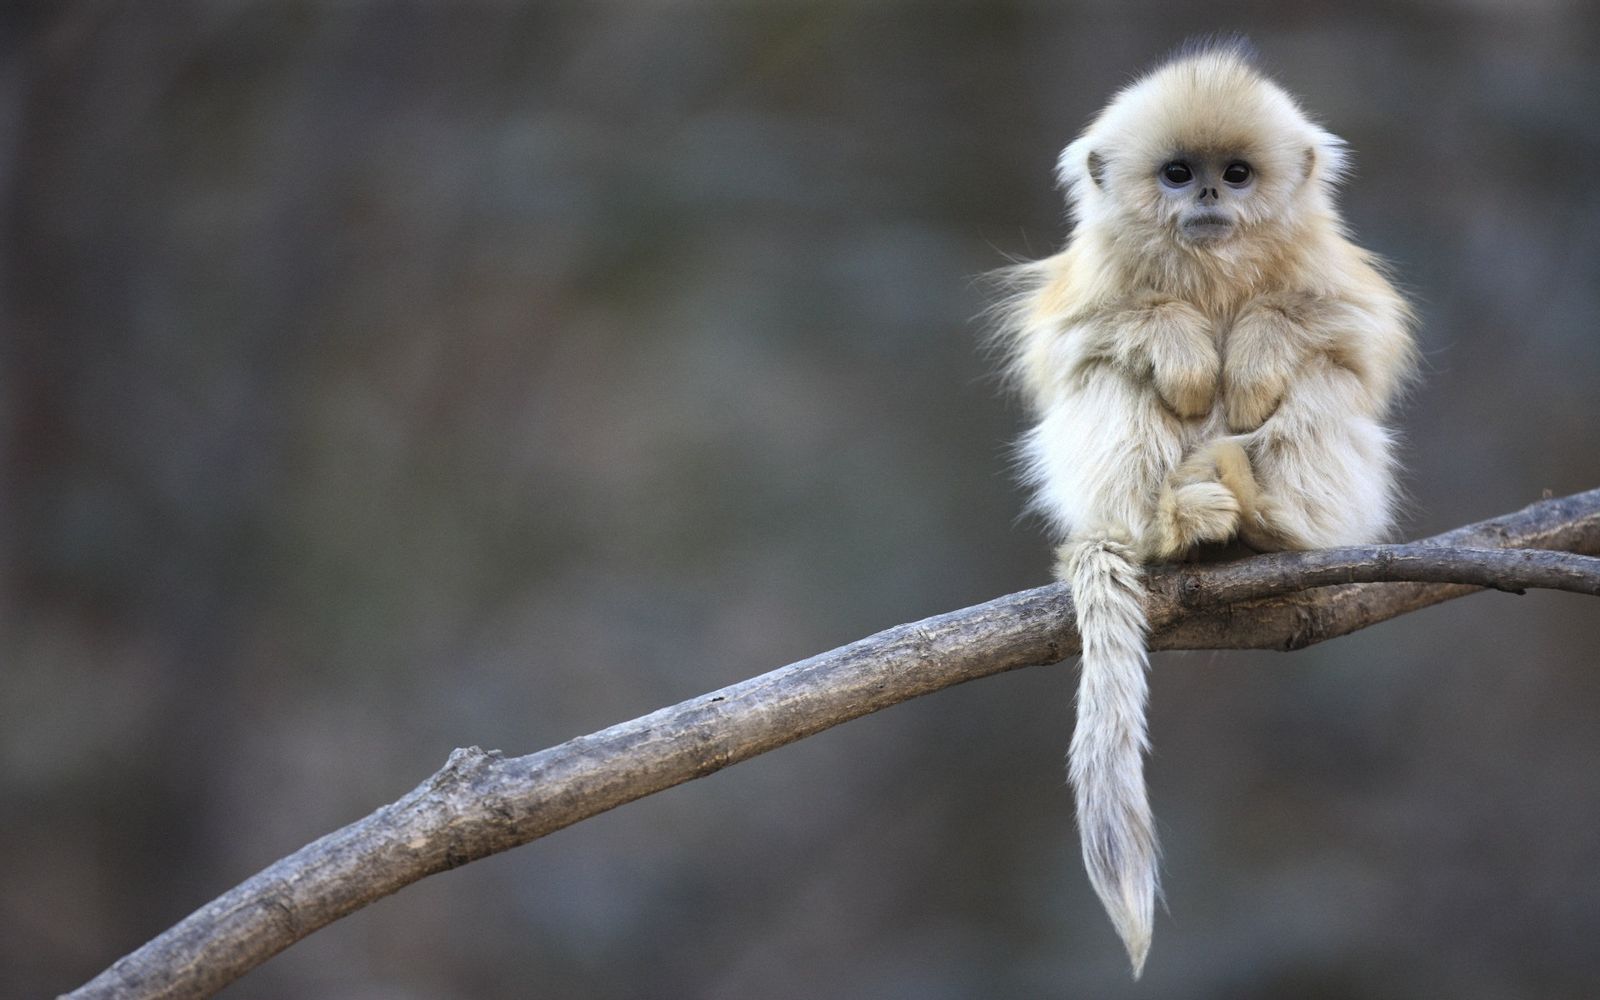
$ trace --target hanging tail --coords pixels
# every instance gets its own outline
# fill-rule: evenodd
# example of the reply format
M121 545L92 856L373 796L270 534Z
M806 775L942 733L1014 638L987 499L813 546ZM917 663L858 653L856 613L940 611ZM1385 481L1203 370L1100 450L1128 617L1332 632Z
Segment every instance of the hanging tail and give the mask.
M1141 974L1151 940L1154 905L1158 893L1157 846L1143 775L1143 754L1148 748L1146 725L1148 624L1143 605L1145 585L1132 549L1112 540L1097 538L1066 543L1060 550L1060 575L1071 587L1082 644L1081 677L1077 701L1077 722L1069 753L1069 777L1075 793L1078 824L1088 876L1129 954L1135 979Z

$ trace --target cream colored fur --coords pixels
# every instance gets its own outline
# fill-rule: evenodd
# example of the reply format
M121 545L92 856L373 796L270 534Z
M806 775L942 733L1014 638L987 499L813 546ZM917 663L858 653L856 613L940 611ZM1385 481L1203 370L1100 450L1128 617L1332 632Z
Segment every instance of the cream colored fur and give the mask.
M1083 644L1081 683L1070 764L1086 867L1139 975L1149 946L1157 879L1157 846L1143 780L1147 654L1141 563L1187 558L1202 543L1239 541L1258 550L1303 549L1376 541L1390 529L1395 501L1393 439L1383 420L1413 365L1410 311L1372 256L1347 240L1331 195L1345 165L1342 142L1311 122L1284 91L1261 75L1237 47L1223 46L1180 57L1125 88L1062 155L1058 166L1077 224L1067 248L1055 256L1012 269L1016 290L1006 309L1012 374L1037 413L1022 446L1026 479L1060 539L1056 574L1072 587ZM1255 171L1246 195L1227 194L1234 225L1222 240L1187 237L1172 196L1158 187L1162 165L1188 153L1247 161Z

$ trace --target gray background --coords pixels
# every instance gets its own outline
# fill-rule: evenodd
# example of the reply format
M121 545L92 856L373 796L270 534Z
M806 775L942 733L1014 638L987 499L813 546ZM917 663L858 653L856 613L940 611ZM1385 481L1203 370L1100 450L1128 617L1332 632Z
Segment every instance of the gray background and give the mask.
M1065 238L1053 156L1115 88L1191 33L1246 30L1271 70L1356 151L1346 211L1362 242L1392 259L1420 304L1428 372L1404 410L1412 537L1599 485L1600 31L1592 4L1398 0L1314 13L1291 4L515 4L206 2L9 4L0 16L0 923L0 993L30 997L73 986L269 861L403 793L463 744L527 753L893 625L1044 582L1049 553L1007 468L1022 416L980 349L985 271ZM1138 986L1079 869L1061 760L1071 723L1069 667L1027 670L921 699L410 888L300 943L227 991L229 997L1591 997L1600 993L1600 606L1580 597L1480 595L1296 655L1170 654L1155 666L1151 775L1171 903Z

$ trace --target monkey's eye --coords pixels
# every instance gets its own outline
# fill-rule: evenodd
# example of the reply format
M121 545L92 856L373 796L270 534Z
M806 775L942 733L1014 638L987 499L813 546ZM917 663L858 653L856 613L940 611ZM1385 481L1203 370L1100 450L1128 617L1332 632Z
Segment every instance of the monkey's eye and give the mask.
M1228 165L1222 173L1222 179L1227 183L1234 186L1242 185L1248 182L1252 175L1251 167L1245 162L1235 162Z
M1161 168L1160 175L1165 182L1173 186L1181 186L1189 183L1193 178L1193 173L1189 166L1181 161L1174 161L1168 163Z

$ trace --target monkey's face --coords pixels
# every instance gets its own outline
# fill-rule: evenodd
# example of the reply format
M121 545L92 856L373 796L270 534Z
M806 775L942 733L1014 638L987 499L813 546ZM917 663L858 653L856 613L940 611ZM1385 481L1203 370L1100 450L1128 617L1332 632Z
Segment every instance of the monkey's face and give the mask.
M1180 259L1236 260L1273 251L1308 221L1332 215L1331 190L1344 164L1340 141L1310 121L1287 93L1259 74L1238 52L1220 50L1167 65L1120 92L1087 130L1064 151L1057 167L1080 224L1111 234L1147 258L1176 248Z
M1198 119L1169 130L1151 130L1154 134L1091 135L1085 143L1102 140L1085 154L1085 182L1076 186L1086 215L1125 234L1137 234L1147 252L1175 246L1189 254L1235 256L1249 244L1275 240L1294 226L1321 197L1318 184L1311 183L1318 155L1308 131L1253 122L1251 131L1236 121Z
M1256 171L1247 158L1225 154L1181 154L1163 163L1157 171L1155 187L1161 206L1160 212L1180 241L1199 246L1222 243L1236 236L1244 220L1251 215L1256 193Z

